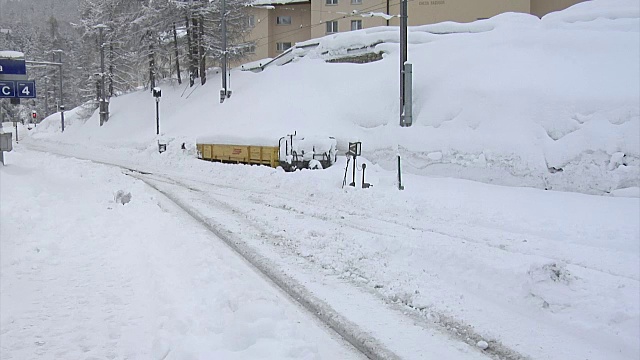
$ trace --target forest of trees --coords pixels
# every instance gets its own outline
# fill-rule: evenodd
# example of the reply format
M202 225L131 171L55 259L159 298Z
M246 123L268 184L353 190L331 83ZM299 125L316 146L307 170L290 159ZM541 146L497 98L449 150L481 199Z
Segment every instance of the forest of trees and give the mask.
M222 56L221 0L0 0L0 50L22 51L28 61L59 61L62 55L64 89L63 100L67 110L82 104L93 109L97 108L101 85L101 47L104 52L105 72L105 93L107 98L141 88L153 88L160 80L167 79L192 86L206 83L206 68L220 65ZM59 99L59 71L56 66L28 66L28 78L36 80L38 99L21 100L21 106L12 105L6 100L0 102L5 117L25 120L32 109L44 116L56 112ZM246 12L246 0L226 0L227 53L230 58L240 58L249 46L243 39L249 29ZM102 45L99 40L100 27L103 34Z

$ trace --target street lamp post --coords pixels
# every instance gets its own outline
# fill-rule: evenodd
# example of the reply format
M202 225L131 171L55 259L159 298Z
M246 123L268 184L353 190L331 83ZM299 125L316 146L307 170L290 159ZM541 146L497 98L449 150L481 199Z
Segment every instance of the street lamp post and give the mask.
M222 88L220 91L220 103L223 103L225 99L231 97L232 91L228 89L227 78L228 57L227 46L227 35L226 12L226 1L222 0L221 18L222 40L222 49L223 53L222 62Z
M60 91L59 98L59 105L61 124L61 130L63 133L65 128L64 119L64 109L65 109L63 101L63 81L62 60L62 56L63 50L53 50L53 53L58 53L59 55L59 87Z
M400 72L400 126L412 126L412 65L407 62L407 44L408 34L407 30L408 24L408 13L407 0L400 0Z
M44 103L45 101L45 111L43 119L47 117L49 113L48 98L48 76L44 76L45 90Z

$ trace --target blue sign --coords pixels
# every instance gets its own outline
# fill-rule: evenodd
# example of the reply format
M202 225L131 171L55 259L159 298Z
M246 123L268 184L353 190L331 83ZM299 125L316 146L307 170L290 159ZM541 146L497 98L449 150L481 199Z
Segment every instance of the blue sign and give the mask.
M14 81L0 81L0 98L15 98L16 96L15 90L16 90Z
M19 60L17 59L12 59L0 58L0 75L26 75L26 64L24 59Z
M18 81L17 84L16 88L17 94L16 94L18 98L36 98L36 92L35 81Z
M36 90L35 81L29 80L31 81L0 81L0 98L36 98Z

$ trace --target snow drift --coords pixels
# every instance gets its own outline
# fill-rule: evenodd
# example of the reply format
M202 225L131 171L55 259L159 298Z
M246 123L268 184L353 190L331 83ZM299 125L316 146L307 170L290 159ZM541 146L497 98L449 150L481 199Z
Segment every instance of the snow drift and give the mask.
M274 146L280 137L295 131L302 135L335 136L342 152L349 141L363 141L363 156L391 171L398 151L405 160L404 171L419 174L457 177L493 183L602 194L640 186L640 148L640 5L636 0L596 1L583 3L539 19L532 15L509 13L467 24L446 23L410 28L408 61L414 64L414 125L408 129L399 127L398 28L382 27L332 35L316 40L318 47L286 66L273 66L260 73L231 71L232 97L223 104L218 103L219 75L212 74L206 85L193 88L166 83L161 104L161 132L171 141L193 143L196 137L204 135L273 139ZM64 134L52 135L60 142L91 142L95 146L143 149L155 146L155 104L149 92L141 91L111 99L111 120L100 129L97 112L84 123L70 123ZM319 58L321 53L339 55L342 48L372 45L384 55L382 60L367 64L326 63ZM38 138L51 136L51 126L41 126L34 132ZM52 124L59 122L56 114L45 121Z

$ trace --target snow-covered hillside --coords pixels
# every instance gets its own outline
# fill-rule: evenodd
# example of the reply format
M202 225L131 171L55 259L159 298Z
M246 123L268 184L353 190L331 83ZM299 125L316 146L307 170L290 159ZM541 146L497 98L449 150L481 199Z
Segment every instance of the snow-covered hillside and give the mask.
M222 104L217 100L221 75L212 73L207 84L193 89L165 82L161 106L161 130L166 137L193 146L198 136L207 135L269 139L275 144L280 136L296 131L303 135L335 136L343 150L349 141L363 141L363 156L391 171L397 151L405 158L405 171L417 174L459 177L493 183L603 194L619 189L639 186L640 146L640 40L639 3L633 0L597 0L583 3L541 19L525 14L506 14L469 24L447 23L411 28L409 34L409 61L414 64L414 127L399 128L397 28L384 27L333 35L320 39L316 52L339 53L341 49L380 42L375 51L384 51L384 60L367 64L326 63L310 53L285 66L270 66L260 73L232 71L230 80L233 96ZM36 132L36 137L53 136L63 142L89 142L120 148L124 142L137 149L155 145L154 100L147 91L112 98L110 122L100 129L97 114L85 121L68 121L68 131L60 135L58 115L51 115Z

